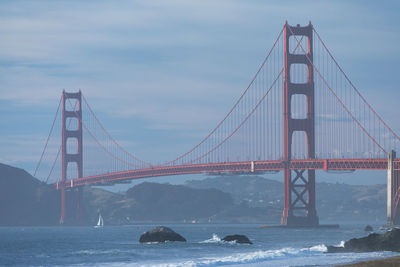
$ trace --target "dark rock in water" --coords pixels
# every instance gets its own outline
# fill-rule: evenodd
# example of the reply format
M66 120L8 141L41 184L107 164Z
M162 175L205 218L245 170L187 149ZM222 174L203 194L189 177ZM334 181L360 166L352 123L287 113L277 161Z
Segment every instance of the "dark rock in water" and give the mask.
M144 233L140 236L139 243L156 242L175 241L186 242L186 239L171 229L167 227L161 226L159 226L150 231Z
M369 232L373 231L373 227L371 225L367 225L364 229L364 231L369 231Z
M383 251L387 251L400 252L400 229L395 229L395 228L382 234L373 233L368 235L367 237L358 238L354 238L346 242L345 242L344 247L327 246L328 253L343 252L364 252Z
M226 236L221 240L229 242L232 241L236 241L236 243L243 243L252 244L252 242L244 235L230 235Z

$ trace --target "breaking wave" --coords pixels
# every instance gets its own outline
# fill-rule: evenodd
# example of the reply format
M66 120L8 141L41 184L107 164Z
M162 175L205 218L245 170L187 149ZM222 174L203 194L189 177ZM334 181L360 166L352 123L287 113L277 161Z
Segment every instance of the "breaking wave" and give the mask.
M324 253L328 250L324 244L318 245L306 248L285 248L273 250L261 250L249 252L237 253L229 255L204 257L195 259L189 259L176 262L163 262L163 263L155 261L144 263L131 263L126 262L117 263L115 262L110 265L115 266L147 266L170 267L180 267L187 266L192 267L238 265L246 264L244 266L263 266L267 265L278 266L308 266L312 265L317 266L321 266L350 263L359 261L398 255L394 253L386 252L358 253L334 253L330 254ZM204 241L201 243L221 242L221 240L215 233L212 238Z
M214 233L212 236L212 238L199 242L201 243L219 243L223 242L220 237L216 234Z

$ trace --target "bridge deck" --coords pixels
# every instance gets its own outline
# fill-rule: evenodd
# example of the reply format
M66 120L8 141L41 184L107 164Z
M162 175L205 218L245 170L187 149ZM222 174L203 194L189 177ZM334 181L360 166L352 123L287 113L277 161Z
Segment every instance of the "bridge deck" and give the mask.
M221 163L199 164L170 166L156 166L148 168L110 173L67 180L64 186L68 188L87 185L95 185L119 183L129 180L143 178L147 178L161 176L168 176L188 174L215 173L243 173L241 172L251 173L263 171L279 171L285 169L288 164L290 169L296 169L333 170L361 170L365 169L372 170L386 170L388 165L387 159L378 158L374 159L321 159L293 160L289 163L282 161L252 161ZM400 159L395 159L395 169L400 169ZM61 188L61 182L55 184L57 189Z

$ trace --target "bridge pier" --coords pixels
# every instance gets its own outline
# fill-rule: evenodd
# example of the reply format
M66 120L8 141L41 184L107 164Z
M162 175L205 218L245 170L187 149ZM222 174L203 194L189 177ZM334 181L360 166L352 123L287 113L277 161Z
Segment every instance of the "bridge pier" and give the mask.
M285 192L284 197L284 209L281 221L281 225L294 226L319 226L319 219L316 212L315 191L315 170L293 170L296 175L292 180L292 171L289 169L285 169L284 180L284 188ZM307 177L304 175L307 171Z
M85 211L83 203L83 187L79 187L68 189L61 187L60 192L61 190L61 206L60 225L84 225L86 221L85 215Z

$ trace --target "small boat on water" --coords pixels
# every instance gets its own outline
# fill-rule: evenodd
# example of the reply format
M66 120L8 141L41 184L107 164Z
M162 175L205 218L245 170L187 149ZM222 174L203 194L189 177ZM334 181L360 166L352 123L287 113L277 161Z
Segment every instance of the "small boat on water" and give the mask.
M104 226L103 216L102 218L101 214L99 214L99 216L98 221L96 226L93 227L98 228L100 228Z

